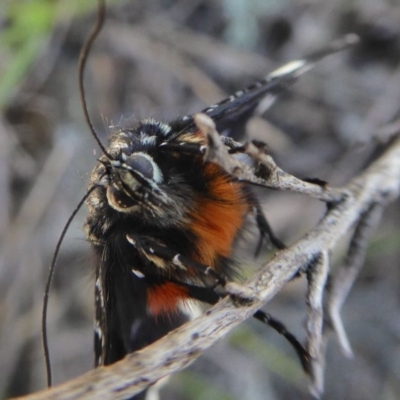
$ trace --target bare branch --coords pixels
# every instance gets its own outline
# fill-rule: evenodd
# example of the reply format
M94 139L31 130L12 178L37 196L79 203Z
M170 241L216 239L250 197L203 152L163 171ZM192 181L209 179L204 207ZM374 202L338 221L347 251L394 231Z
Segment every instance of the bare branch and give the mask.
M225 170L242 180L261 186L282 191L290 191L308 195L323 201L335 203L343 199L344 193L342 190L322 185L310 183L297 178L278 167L272 157L265 152L265 148L256 146L252 143L247 143L245 147L229 138L221 137L215 128L214 122L205 114L196 114L194 118L197 125L209 138L208 152L206 155L207 160L216 162L223 166ZM245 153L252 159L264 166L266 174L263 176L259 174L255 174L254 168L240 161L231 155L228 151L226 145L230 146L236 151Z
M317 397L322 393L324 385L323 378L323 374L326 362L325 357L329 333L332 329L336 334L345 356L352 358L353 354L350 343L346 334L340 312L350 290L354 283L356 278L364 263L368 244L371 237L382 215L384 203L373 203L361 218L358 223L349 246L349 250L346 259L336 275L329 279L324 307L325 322L323 336L319 353L313 361L312 371L313 377L313 382L310 388L312 393Z
M323 299L325 284L327 279L329 268L329 254L327 251L323 251L320 255L317 256L316 261L309 266L307 271L308 285L307 299L308 311L307 331L308 341L308 351L312 358L317 358L319 355L322 341L323 319Z
M374 204L384 205L398 197L400 182L400 139L397 139L381 158L374 163L362 174L354 179L344 188L339 191L344 194L342 201L333 205L318 225L287 250L279 251L272 260L263 266L262 270L245 284L252 292L254 301L250 303L240 304L227 297L197 319L188 323L145 349L129 355L123 360L109 367L101 367L67 383L24 398L29 399L83 399L123 399L138 393L163 377L183 369L191 363L203 352L273 298L290 279L301 269L307 266L323 253L326 264L327 254L333 249L340 238L355 226ZM322 382L322 371L317 369L318 379ZM322 387L315 386L317 395L322 392ZM318 365L323 365L324 361L321 357Z

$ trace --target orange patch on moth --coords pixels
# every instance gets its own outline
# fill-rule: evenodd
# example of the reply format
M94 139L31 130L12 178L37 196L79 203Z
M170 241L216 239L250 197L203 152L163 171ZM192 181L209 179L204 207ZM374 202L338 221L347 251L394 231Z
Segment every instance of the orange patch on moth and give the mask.
M219 165L210 162L205 168L205 177L209 178L208 197L202 197L198 200L194 210L190 214L192 221L188 227L198 236L197 255L193 255L199 262L213 267L218 256L228 257L231 255L234 241L243 225L249 209L249 204L243 192L243 187L241 183L231 181Z
M180 301L184 300L188 298L188 289L182 286L169 282L158 285L155 285L147 290L147 294L148 306L151 314L155 316L165 314L169 314L176 311Z
M179 141L193 143L195 143L203 145L207 145L208 140L206 135L200 130L197 130L193 132L184 133L182 134L178 137Z

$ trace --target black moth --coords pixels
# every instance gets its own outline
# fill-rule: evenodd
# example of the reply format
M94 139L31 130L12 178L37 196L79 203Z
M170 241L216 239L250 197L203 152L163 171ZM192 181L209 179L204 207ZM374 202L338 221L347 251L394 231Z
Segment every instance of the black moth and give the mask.
M282 244L273 234L248 184L237 180L216 163L205 161L204 156L208 146L208 138L196 125L193 116L188 115L168 123L147 119L130 128L114 128L106 149L102 146L93 130L83 96L84 109L90 126L103 152L91 176L89 190L77 209L86 201L89 209L85 230L96 255L96 275L95 298L96 309L95 348L96 365L108 365L120 360L128 353L140 349L153 342L184 322L186 318L179 306L190 298L214 305L224 294L224 284L236 274L231 260L234 247L243 230L248 214L253 214L262 238L268 236L275 247L282 248ZM217 131L226 133L233 127L241 126L266 102L270 105L276 97L320 59L351 44L351 38L347 38L303 59L291 62L270 74L264 79L201 111L215 123ZM259 310L254 316L283 334L295 348L305 369L309 367L309 357L302 345L279 322ZM80 82L83 89L83 71L89 49L102 24L100 18L97 28L82 52ZM51 380L45 324L47 301L45 301L43 316L44 339L49 385ZM61 241L75 213L73 213L64 230L54 256L53 268ZM227 146L236 151L240 147L235 142L225 139ZM50 275L46 292L46 300L51 279Z

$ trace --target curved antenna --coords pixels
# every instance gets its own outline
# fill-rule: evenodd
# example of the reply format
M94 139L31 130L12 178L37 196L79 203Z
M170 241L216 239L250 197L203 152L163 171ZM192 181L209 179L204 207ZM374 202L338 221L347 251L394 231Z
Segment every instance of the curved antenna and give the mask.
M47 386L51 388L52 382L52 377L50 357L47 332L47 313L50 289L53 278L56 263L62 243L71 223L79 210L89 196L97 186L92 186L82 198L79 202L77 206L68 219L63 229L56 246L49 271L44 294L42 313L42 339L47 379ZM112 158L101 142L96 132L90 117L85 96L84 83L83 84L84 72L88 56L93 44L104 24L105 16L105 0L98 0L98 11L96 24L92 30L84 44L80 54L78 71L79 77L79 91L85 118L92 135L103 153L110 161Z
M89 113L85 96L84 81L83 83L84 75L84 71L86 66L86 62L90 51L94 42L102 28L104 24L105 14L105 4L104 0L98 0L98 8L97 21L91 32L86 40L80 53L79 64L79 91L85 118L88 125L90 129L91 133L101 150L108 159L112 161L112 158L106 150L104 146L101 142L91 120Z
M63 229L58 241L54 252L53 257L49 271L43 299L42 318L42 340L45 362L46 366L47 384L50 388L52 384L51 367L49 349L48 345L47 328L47 313L49 297L49 293L54 273L55 267L58 257L61 245L66 234L72 221L81 207L89 196L97 186L92 186L79 202L77 206L70 216L68 220Z

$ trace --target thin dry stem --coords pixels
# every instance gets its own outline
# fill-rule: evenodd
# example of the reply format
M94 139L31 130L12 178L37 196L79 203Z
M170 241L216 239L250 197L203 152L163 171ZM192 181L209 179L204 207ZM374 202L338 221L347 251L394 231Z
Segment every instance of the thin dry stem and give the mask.
M309 266L307 271L308 281L307 304L308 308L307 335L308 339L308 344L307 349L312 358L318 358L321 350L323 323L323 299L324 291L329 269L329 252L323 251L316 259L316 261Z
M229 298L225 298L205 314L181 327L147 348L129 355L123 360L111 366L99 368L60 386L26 397L26 399L42 399L46 398L59 399L104 399L108 398L123 399L138 393L167 375L181 370L190 364L203 352L273 298L292 277L301 269L308 266L322 253L326 256L335 246L342 236L356 225L373 204L383 204L398 197L400 182L400 139L397 139L387 151L362 174L351 181L341 192L346 194L342 201L332 206L318 225L288 249L278 252L246 285L254 294L255 301L249 304L236 304ZM317 370L313 387L316 397L322 392L323 370ZM324 365L324 358L320 359L318 365Z
M351 241L346 259L342 266L334 277L331 277L327 293L326 309L325 312L329 322L328 327L331 325L338 338L344 353L348 357L352 357L353 353L343 325L340 313L348 294L364 264L368 244L382 215L383 209L382 204L373 204L371 207L360 220L354 233ZM328 328L325 333L327 335Z

